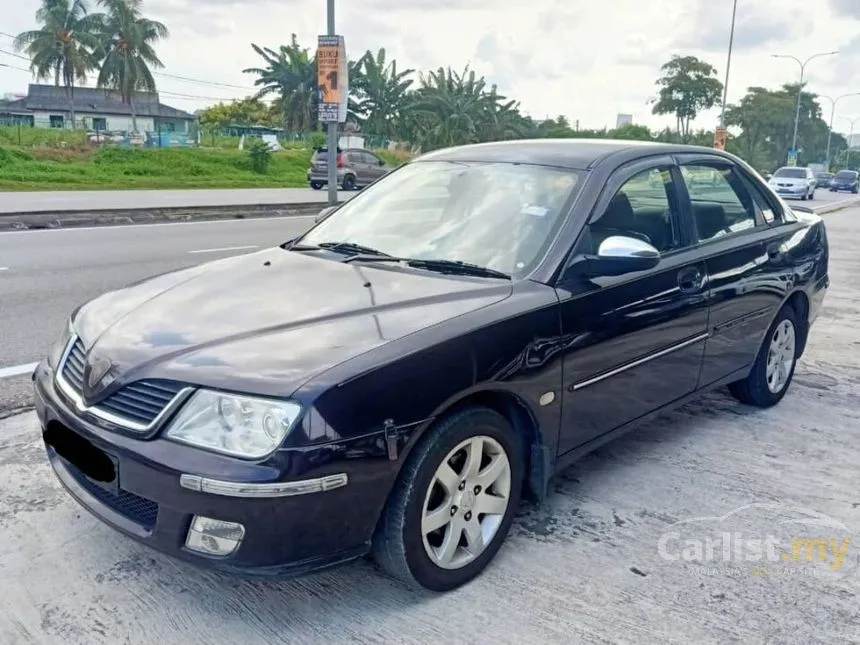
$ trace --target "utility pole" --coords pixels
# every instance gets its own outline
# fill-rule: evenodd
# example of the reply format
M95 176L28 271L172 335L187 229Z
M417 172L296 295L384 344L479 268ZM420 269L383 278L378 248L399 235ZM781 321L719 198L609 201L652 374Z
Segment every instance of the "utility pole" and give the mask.
M327 124L328 131L327 136L328 149L327 160L328 179L327 183L328 191L328 204L332 206L337 204L337 196L338 192L337 179L337 159L338 155L337 151L338 143L338 123L336 120ZM334 0L327 0L327 35L331 36L335 36L335 4Z
M791 55L781 55L773 54L772 57L777 58L786 58L794 60L800 67L800 77L796 103L794 127L791 151L792 150L796 161L797 149L797 139L801 101L802 92L804 80L805 67L811 61L816 58L824 56L835 55L839 51L833 51L815 54L804 61L802 61L796 57Z
M729 78L732 55L737 9L737 0L734 0L733 5L732 16L728 49L725 78L720 121L720 128L725 130L726 124L725 118L726 114L726 107Z
M850 93L833 98L829 96L819 95L819 98L823 98L829 100L832 106L828 129L828 133L825 156L825 161L826 171L830 171L830 156L831 142L835 117L836 105L841 99L852 96L860 96L860 93Z

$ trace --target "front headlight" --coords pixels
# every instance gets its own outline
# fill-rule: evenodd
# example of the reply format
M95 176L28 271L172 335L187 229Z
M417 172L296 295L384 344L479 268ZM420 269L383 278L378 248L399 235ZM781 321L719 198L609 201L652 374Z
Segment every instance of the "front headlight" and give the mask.
M273 452L281 443L300 417L301 407L292 402L252 397L199 389L183 406L179 413L169 426L165 436L175 441L221 453L248 459L262 458Z

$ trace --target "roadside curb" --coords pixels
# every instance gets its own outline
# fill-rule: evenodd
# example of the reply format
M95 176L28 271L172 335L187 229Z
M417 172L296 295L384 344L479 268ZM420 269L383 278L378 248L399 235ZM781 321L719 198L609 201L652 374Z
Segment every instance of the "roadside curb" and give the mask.
M820 215L831 213L855 206L860 205L860 196L856 197L848 198L842 201L824 204L810 208L813 213Z
M303 216L316 215L321 210L326 207L326 203L316 202L285 204L256 204L242 205L122 209L102 210L42 211L11 213L0 213L0 231L51 229L155 223L275 217Z

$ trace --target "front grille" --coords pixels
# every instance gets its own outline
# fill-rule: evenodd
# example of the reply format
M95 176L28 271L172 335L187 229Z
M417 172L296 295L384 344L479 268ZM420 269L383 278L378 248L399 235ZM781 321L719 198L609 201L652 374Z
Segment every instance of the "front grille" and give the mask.
M186 386L178 382L160 379L150 379L131 383L89 409L93 414L134 430L141 430L153 423L162 412ZM80 339L75 339L60 370L66 385L75 397L81 397L83 388L86 354L84 346Z
M121 417L129 419L137 423L147 425L153 422L167 405L172 401L182 388L182 384L164 380L148 380L132 383L120 390L98 405L99 408Z
M116 512L146 529L151 531L156 525L158 513L158 504L150 500L124 490L120 489L118 494L114 494L91 481L66 460L66 467L78 483L91 495Z
M69 352L62 369L62 374L67 383L73 388L76 393L80 393L82 390L84 374L85 358L85 350L81 339L76 339Z

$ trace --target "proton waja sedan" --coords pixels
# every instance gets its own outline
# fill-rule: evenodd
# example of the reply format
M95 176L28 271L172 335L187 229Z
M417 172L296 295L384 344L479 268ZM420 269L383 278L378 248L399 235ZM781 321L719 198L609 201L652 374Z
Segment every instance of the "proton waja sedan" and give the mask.
M75 310L62 337L32 376L49 462L69 494L101 520L139 542L202 566L250 577L289 577L370 554L386 572L409 583L440 591L454 588L477 576L499 552L523 495L543 499L553 473L647 418L720 386L750 406L771 407L785 396L828 287L828 245L824 222L809 212L789 208L749 166L727 153L705 148L621 141L544 140L485 144L435 151L404 165L329 213L304 234L266 250L170 273L101 296Z

